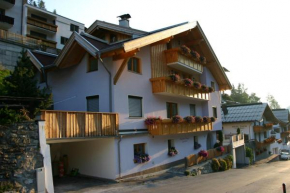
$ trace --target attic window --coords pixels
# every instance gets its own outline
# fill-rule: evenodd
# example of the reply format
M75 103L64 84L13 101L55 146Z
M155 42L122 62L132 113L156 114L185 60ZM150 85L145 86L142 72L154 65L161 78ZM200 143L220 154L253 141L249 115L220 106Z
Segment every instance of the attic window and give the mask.
M130 58L127 64L128 64L128 71L134 72L140 74L141 74L141 63L140 59L136 57L131 57L133 58Z
M94 56L89 55L87 68L87 72L98 71L98 59L93 57Z

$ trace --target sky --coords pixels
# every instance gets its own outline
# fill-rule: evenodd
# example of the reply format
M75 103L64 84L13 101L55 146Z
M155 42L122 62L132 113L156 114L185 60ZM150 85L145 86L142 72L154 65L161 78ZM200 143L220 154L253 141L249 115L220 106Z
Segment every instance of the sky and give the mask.
M148 0L144 1L134 0L81 0L45 0L47 10L52 12L55 8L58 14L67 17L85 24L87 28L96 20L106 21L111 23L118 24L118 20L117 16L128 13L131 15L130 23L130 27L146 31L150 31L164 27L188 21L198 21L209 41L222 66L226 67L229 71L227 75L231 83L237 86L238 83L243 83L248 90L249 94L254 92L260 98L262 102L266 102L266 96L269 94L273 95L283 109L290 106L290 102L288 94L290 94L289 58L290 46L290 0L178 0Z

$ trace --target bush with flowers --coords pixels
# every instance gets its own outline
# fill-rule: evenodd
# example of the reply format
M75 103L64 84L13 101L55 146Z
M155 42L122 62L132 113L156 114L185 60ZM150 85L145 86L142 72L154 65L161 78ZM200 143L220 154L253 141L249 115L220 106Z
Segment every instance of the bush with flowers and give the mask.
M177 74L173 74L169 75L169 78L174 82L176 82L180 80L180 76Z
M187 116L183 118L185 122L190 123L194 123L195 121L195 117L193 116Z
M205 116L203 118L203 122L205 123L209 123L210 122L210 118Z
M174 156L178 154L178 152L175 147L171 147L169 150L168 155L170 156Z
M146 125L152 125L156 124L156 121L161 120L163 119L159 116L159 117L152 116L148 116L145 120L146 121L144 121Z
M172 117L172 123L180 123L184 120L183 119L181 116L177 115L176 115Z
M198 156L205 158L209 157L208 156L208 152L205 150L200 150L198 154Z
M184 81L185 86L192 86L193 82L191 79L187 78L186 78L182 81Z
M194 83L193 81L193 87L196 89L200 89L201 88L201 84L199 82L195 81Z
M195 122L198 123L202 123L203 122L203 118L199 116L196 116L195 118Z
M215 91L213 87L208 87L208 92L212 93L213 92Z
M133 159L134 163L143 163L147 162L151 160L151 157L147 154L135 154L134 157L134 161Z
M208 87L207 86L203 84L202 86L201 84L201 89L206 92L209 91Z
M210 121L213 122L217 121L216 120L216 118L214 117L210 117Z
M223 146L220 146L216 148L217 151L223 153L225 150Z

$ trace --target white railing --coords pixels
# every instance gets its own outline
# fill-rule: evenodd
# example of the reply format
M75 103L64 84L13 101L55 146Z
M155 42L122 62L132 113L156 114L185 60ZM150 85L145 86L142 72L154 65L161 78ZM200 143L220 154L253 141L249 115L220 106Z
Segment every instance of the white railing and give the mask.
M234 148L244 145L244 134L240 134L236 135L233 135L231 138L231 140L233 148Z

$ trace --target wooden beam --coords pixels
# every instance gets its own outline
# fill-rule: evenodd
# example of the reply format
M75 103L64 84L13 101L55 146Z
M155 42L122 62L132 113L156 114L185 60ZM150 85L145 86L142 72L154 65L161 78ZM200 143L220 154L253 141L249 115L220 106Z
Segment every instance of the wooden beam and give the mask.
M125 58L122 63L115 76L114 77L114 84L115 86L117 82L126 66L129 59L130 58Z
M101 54L101 58L104 58L113 56L118 54L125 53L123 49L121 48L119 49L107 52Z
M159 41L152 44L151 45L151 46L155 46L156 45L169 43L171 40L171 38L172 40L174 36L170 36L172 37L169 37Z
M125 53L123 53L116 55L113 56L113 61L114 61L122 59L129 58L136 55L136 53L140 51L140 49L138 49Z
M202 42L205 40L204 39L195 39L197 40L193 40L184 44L187 46L191 46L198 45Z
M182 37L186 36L190 33L191 29L190 29L186 31L176 35L176 37Z

